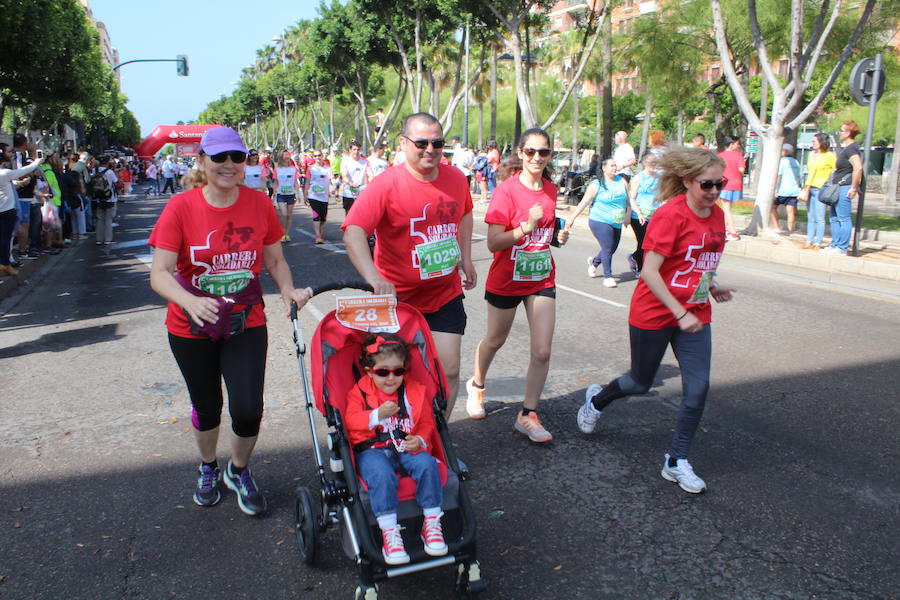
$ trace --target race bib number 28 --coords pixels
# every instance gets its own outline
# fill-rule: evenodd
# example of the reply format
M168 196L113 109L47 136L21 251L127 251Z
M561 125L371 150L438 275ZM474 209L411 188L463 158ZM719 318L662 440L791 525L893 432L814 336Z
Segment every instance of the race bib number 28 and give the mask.
M346 327L362 331L380 331L394 333L400 330L400 326L397 311L397 298L392 295L366 295L364 296L338 297L335 315L338 321Z

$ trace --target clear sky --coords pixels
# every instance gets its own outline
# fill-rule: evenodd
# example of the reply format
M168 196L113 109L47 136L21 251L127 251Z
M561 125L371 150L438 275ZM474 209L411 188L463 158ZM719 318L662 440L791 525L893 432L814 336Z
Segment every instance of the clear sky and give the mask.
M121 61L152 58L173 58L181 53L188 56L190 75L182 78L176 74L176 63L134 63L120 68L122 92L129 98L128 106L139 121L142 135L148 135L156 125L193 120L209 102L233 90L243 68L254 61L256 50L267 44L285 28L302 19L313 19L317 13L318 0L265 0L264 7L245 0L184 0L159 3L135 3L118 0L89 0L94 17L106 25L113 45L118 49Z

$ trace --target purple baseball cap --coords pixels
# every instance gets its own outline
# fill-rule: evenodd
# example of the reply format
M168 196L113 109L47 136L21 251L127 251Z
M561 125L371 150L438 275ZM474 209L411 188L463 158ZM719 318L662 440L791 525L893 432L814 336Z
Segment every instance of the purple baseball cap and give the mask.
M229 127L222 126L207 130L202 137L200 145L204 153L208 155L213 155L229 151L238 151L247 153L248 151L239 134Z

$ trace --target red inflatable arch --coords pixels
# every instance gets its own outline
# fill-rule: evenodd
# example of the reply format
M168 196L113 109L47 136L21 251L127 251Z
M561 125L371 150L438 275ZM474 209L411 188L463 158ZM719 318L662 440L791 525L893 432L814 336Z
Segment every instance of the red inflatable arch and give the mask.
M182 144L199 143L204 132L220 125L158 125L142 142L135 147L135 151L140 158L152 158L159 149L169 143Z

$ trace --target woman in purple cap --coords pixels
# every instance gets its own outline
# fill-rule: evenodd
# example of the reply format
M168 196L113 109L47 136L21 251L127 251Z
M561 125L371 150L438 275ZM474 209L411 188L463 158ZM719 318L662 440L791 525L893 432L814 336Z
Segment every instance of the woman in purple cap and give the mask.
M224 479L226 486L236 492L240 509L249 516L263 513L267 504L252 478L249 463L261 423L267 346L267 331L259 274L263 265L277 284L286 306L295 301L301 308L313 294L309 288L295 290L290 269L284 258L280 242L283 232L271 201L265 194L238 184L243 180L247 150L238 134L228 127L209 129L203 136L197 164L203 185L173 196L164 209L149 239L155 249L150 276L151 287L169 301L166 322L170 347L185 380L192 404L192 421L202 462L193 499L198 506L212 506L219 502L221 473L215 458L223 400L221 381L226 381L233 432L232 455L225 468Z

